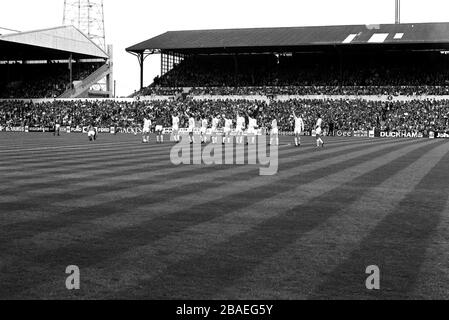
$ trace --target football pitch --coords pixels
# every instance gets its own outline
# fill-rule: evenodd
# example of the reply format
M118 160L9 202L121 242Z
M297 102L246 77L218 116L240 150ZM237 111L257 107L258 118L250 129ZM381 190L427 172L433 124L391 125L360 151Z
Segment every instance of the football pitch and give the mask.
M140 143L140 135L101 135L96 142L88 142L86 135L0 133L0 299L409 299L449 299L449 140L410 139L327 138L325 149L315 149L313 137L304 138L301 149L291 147L292 138L282 137L279 152L279 173L273 176L259 176L259 166L247 165L173 165L170 160L171 142L161 145ZM66 268L71 265L79 266L81 290L69 291L66 287ZM380 290L367 290L367 266L377 266L380 271Z

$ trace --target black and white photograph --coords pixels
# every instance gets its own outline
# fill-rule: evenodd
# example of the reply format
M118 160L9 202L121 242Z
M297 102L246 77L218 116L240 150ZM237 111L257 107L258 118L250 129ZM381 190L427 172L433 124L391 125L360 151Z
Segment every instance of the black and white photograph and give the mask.
M162 1L126 0L2 0L0 11L0 301L49 300L129 300L172 302L157 319L189 319L251 317L270 319L282 311L278 302L301 302L313 300L449 300L449 1L440 0L260 0L182 0Z

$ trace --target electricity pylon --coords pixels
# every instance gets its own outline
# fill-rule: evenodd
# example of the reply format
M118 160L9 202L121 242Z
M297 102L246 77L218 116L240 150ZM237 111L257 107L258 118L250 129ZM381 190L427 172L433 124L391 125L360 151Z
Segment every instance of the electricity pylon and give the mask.
M103 0L64 0L64 6L63 25L72 25L76 27L101 48L106 51L106 46L104 16L104 9Z

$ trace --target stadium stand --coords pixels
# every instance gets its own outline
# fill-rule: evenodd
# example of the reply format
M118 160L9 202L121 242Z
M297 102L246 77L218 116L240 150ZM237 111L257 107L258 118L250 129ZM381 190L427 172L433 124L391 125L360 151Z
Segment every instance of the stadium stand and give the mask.
M448 67L449 23L423 23L418 24L334 26L320 27L278 28L181 31L168 32L128 48L127 51L139 56L141 60L147 54L161 53L161 76L154 79L154 83L146 88L141 88L139 95L159 94L166 95L174 88L194 88L190 93L196 95L323 95L445 95L449 93Z
M209 119L215 116L220 116L224 115L235 120L237 111L247 115L256 116L261 127L269 128L272 119L276 118L282 131L291 132L293 128L293 122L292 111L303 115L306 129L312 132L318 112L322 115L327 127L345 131L378 129L388 131L420 132L425 134L430 131L441 132L449 132L449 100L417 100L386 102L378 101L340 99L336 100L329 100L325 99L273 101L269 103L265 101L233 100L190 100L180 101L142 101L126 102L114 100L85 101L81 100L71 101L58 101L37 103L22 101L6 101L0 102L0 126L49 126L57 122L65 126L70 125L74 127L92 125L100 127L106 127L115 126L126 127L130 126L141 127L145 115L149 113L155 118L159 118L165 127L171 127L171 117L174 111L181 113L181 126L187 126L187 115L194 114L199 121L203 116Z
M0 36L0 98L52 98L61 97L68 98L87 97L91 96L90 87L101 79L107 77L108 92L103 92L99 97L111 97L112 65L109 54L104 51L73 26L62 27L26 32L14 33Z
M276 57L276 55L251 55L239 56L236 63L232 57L196 56L187 59L161 78L156 80L154 84L164 87L259 87L263 86L276 87L297 87L299 91L303 87L309 87L308 92L316 94L324 87L334 91L342 90L346 87L365 87L369 88L384 87L426 87L448 85L448 72L440 67L447 65L448 58L440 53L430 54L418 54L414 53L407 56L395 54L373 55L359 56L354 54L345 58L351 61L340 68L338 61L333 61L334 57L326 55L319 56L311 55L295 55L291 57ZM238 64L238 71L234 71L234 63ZM420 61L420 65L414 65L412 61Z
M52 63L30 64L12 63L14 64L4 64L0 65L0 98L57 98L69 88L70 78L67 72L68 67L68 63ZM93 72L100 67L100 63L73 63L73 81L82 81Z
M203 117L210 119L218 115L234 119L237 111L256 118L261 127L269 128L273 118L277 118L281 131L290 132L293 126L292 110L302 114L308 131L312 131L317 114L321 114L330 131L341 130L362 130L409 131L425 133L432 131L449 132L449 86L447 69L449 56L446 51L449 47L449 23L438 24L412 24L392 25L220 30L170 32L127 49L142 58L145 54L162 53L162 76L156 78L153 84L137 93L134 100L60 100L39 102L25 101L0 101L0 126L49 126L53 123L75 126L141 126L144 115L149 113L166 127L170 127L174 112L182 113L180 126L186 126L187 116L194 115L198 120ZM19 95L23 98L38 95L55 97L63 91L65 81L53 75L50 80L33 82L37 89L29 86L27 92L18 90L10 96ZM78 77L88 79L97 73L102 74L108 68L102 63L88 72L79 71ZM84 90L83 84L77 88L71 88L63 94ZM23 65L2 65L0 68L24 68ZM139 98L143 96L154 96L153 102ZM54 65L48 64L45 69L49 72ZM412 96L405 100L399 97ZM4 45L0 37L0 45Z

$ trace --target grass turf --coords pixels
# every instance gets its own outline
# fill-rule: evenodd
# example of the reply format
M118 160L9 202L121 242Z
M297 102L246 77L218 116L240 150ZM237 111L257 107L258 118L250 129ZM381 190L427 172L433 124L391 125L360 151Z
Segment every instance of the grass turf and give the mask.
M0 299L103 299L107 298L146 299L384 299L449 299L449 141L400 139L328 138L326 149L315 150L313 138L304 138L302 149L291 147L292 140L283 136L279 153L279 172L276 176L261 177L257 166L173 166L168 158L172 144L140 144L140 138L132 135L100 135L98 142L89 143L84 135L15 134L1 133L0 139ZM68 291L65 287L67 265L78 265L81 271L81 291ZM365 268L375 264L381 269L381 291L367 291Z

